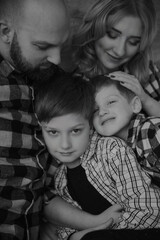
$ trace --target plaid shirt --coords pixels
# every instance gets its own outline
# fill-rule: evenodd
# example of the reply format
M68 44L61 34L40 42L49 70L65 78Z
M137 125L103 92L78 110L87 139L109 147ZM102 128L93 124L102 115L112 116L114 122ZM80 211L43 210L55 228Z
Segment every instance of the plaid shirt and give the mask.
M122 219L116 227L118 229L122 229L126 228L131 229L158 228L160 227L160 189L156 187L151 187L151 180L148 174L145 173L140 167L131 148L123 141L121 139L108 137L101 137L94 132L87 150L81 158L81 164L85 171L88 180L100 194L112 204L119 203L125 210L122 216ZM82 208L70 196L67 186L67 169L65 165L62 165L57 171L55 175L55 185L57 194L61 196L63 199L77 207ZM64 240L70 234L75 230L67 228L59 228L58 230L59 238Z
M138 160L143 168L160 184L160 118L156 117L146 117L146 116L142 114L137 114L139 115L134 115L131 121L129 129L127 142L129 146L133 149L136 154Z
M44 202L44 188L46 172L44 171L48 169L47 161L45 161L45 151L42 155L44 147L42 142L36 138L36 128L38 131L38 122L34 113L33 106L33 89L27 85L23 75L13 69L7 62L0 58L0 239L3 240L5 239L10 240L14 239L21 240L37 240L38 238L40 220L42 219L41 215L42 205Z
M145 89L148 94L153 98L158 101L160 101L160 71L156 65L151 62L150 65L150 75L148 80L145 86Z

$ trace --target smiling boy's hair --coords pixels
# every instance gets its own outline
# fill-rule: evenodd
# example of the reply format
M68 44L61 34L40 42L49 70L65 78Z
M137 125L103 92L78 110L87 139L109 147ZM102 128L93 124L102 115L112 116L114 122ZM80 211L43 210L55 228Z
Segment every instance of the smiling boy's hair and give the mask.
M74 76L68 73L64 73L57 76L53 76L48 80L43 82L39 88L36 96L35 103L35 110L37 115L40 122L49 122L52 118L68 114L76 113L82 115L91 123L94 105L94 97L93 88L91 84L85 80L78 76Z
M101 89L102 87L107 86L115 86L118 90L120 93L121 94L130 102L133 98L135 95L135 93L134 93L130 90L122 85L119 81L113 80L107 75L100 75L98 76L97 76L91 79L91 83L94 88L95 93Z

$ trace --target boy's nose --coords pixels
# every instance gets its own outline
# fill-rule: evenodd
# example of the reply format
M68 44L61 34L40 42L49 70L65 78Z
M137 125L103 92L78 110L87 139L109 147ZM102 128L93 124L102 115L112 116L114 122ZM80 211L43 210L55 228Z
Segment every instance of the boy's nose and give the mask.
M69 149L71 146L71 142L69 137L67 136L62 136L61 141L61 147L64 149Z
M108 114L109 111L108 108L100 108L99 113L100 116L102 116L106 114Z

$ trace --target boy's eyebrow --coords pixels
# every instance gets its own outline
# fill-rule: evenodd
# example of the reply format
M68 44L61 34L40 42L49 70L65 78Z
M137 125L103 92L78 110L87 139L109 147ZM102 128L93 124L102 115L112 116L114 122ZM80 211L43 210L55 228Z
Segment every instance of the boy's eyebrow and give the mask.
M57 128L56 127L52 127L45 124L46 123L41 123L41 126L45 128L46 129L50 129L50 130L54 129L57 130ZM77 124L73 126L72 125L70 129L77 128L75 127L80 127L86 125L83 123L79 123Z

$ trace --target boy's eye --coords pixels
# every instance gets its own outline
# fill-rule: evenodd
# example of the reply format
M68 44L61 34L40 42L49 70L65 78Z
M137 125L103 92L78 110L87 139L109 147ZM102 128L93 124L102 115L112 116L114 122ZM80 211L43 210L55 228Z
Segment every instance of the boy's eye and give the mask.
M116 102L115 100L112 100L108 102L108 105L110 105Z
M55 130L50 130L48 131L49 135L57 136L58 134L59 133Z
M77 129L73 129L72 132L74 134L78 134L83 130L78 128Z

